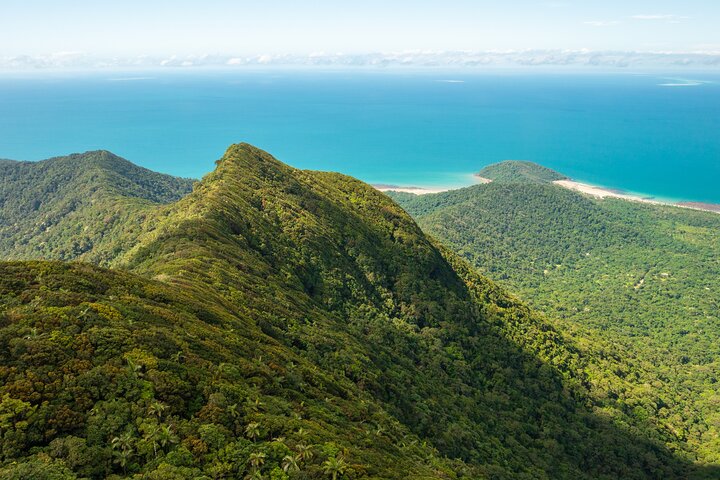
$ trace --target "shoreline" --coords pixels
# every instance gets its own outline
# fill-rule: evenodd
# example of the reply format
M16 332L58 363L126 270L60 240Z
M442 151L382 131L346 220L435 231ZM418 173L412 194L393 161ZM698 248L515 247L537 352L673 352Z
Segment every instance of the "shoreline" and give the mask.
M658 200L630 193L615 189L593 185L575 181L571 179L553 181L552 183L574 191L589 195L600 199L609 198L614 198L623 200L657 205L668 206L703 211L720 214L720 204L716 204L704 202L686 201L681 201L675 202Z
M617 189L580 182L568 178L563 180L556 180L551 183L573 191L591 196L599 199L612 198L655 205L668 206L720 214L720 204L694 201L665 201L630 193ZM382 192L393 191L420 195L440 193L468 187L435 187L403 186L388 184L372 184L373 187ZM492 180L473 173L474 180L479 184L489 184Z
M564 187L564 188L582 193L601 199L608 198L615 198L652 204L661 205L673 205L673 202L657 200L651 197L644 197L637 194L628 193L622 190L599 186L586 183L580 182L568 178L563 180L557 180L552 182L553 184Z
M402 186L387 184L371 184L372 187L382 192L394 191L395 192L409 193L417 195L440 193L464 187L446 188L444 187L432 188L413 186Z

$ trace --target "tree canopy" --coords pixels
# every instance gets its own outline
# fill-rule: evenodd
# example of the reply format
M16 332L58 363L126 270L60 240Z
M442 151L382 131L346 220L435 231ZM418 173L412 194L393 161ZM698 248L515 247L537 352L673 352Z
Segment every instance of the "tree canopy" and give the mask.
M13 251L12 257L26 260L0 264L0 424L3 478L426 478L674 478L718 473L694 464L694 454L681 435L651 414L648 393L639 387L655 380L642 364L628 363L612 351L590 350L428 237L398 205L371 187L344 175L295 170L252 146L241 144L230 147L215 169L182 198L172 203L148 201L127 220L95 237L87 250L70 257L113 267L109 270L87 263L46 261L61 256L58 250ZM44 240L62 246L73 239L64 229L51 229ZM97 212L90 206L81 213L91 227Z

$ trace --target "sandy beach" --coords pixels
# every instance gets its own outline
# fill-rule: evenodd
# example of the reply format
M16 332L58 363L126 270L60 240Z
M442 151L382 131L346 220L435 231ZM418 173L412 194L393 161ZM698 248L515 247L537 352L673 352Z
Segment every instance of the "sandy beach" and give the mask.
M569 180L558 180L553 182L555 184L571 190L577 191L586 194L599 198L616 198L653 204L664 204L671 205L671 203L663 202L630 194L620 191Z
M720 213L720 205L700 202L665 202L630 194L620 191L569 180L557 180L552 183L563 187L599 198L615 198L632 201L660 205L665 205L698 210Z
M390 184L370 184L376 189L383 192L390 191L409 193L419 195L438 193L459 189L464 187L455 186L445 187L429 187L409 186L405 186ZM491 183L493 180L482 177L476 174L471 175L473 181L478 184L484 184Z
M554 181L552 183L565 188L601 199L608 198L614 198L637 202L659 205L664 205L703 211L707 211L720 214L720 204L687 201L675 203L657 200L627 193L622 191L593 185L567 179ZM372 186L381 191L392 191L408 193L419 195L445 192L457 188L429 188L414 186L401 186L389 184L373 184ZM492 182L492 180L473 173L473 178L480 184L487 184Z
M384 184L373 184L372 186L378 190L383 192L390 191L409 193L419 195L437 193L448 191L454 188L430 188L411 186L403 186Z

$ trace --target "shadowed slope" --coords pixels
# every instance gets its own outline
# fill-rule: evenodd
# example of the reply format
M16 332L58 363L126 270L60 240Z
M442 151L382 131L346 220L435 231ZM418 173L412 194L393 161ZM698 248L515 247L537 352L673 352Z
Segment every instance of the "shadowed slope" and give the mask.
M416 218L425 231L439 239L490 277L499 281L550 316L564 332L571 332L594 362L612 350L626 366L621 369L633 385L630 390L609 389L625 404L630 415L647 419L675 433L674 448L684 449L704 463L720 464L720 431L716 428L718 396L715 377L720 365L720 317L718 308L720 264L720 218L711 213L611 199L597 200L553 185L532 183L492 183L435 195L414 196L390 194Z

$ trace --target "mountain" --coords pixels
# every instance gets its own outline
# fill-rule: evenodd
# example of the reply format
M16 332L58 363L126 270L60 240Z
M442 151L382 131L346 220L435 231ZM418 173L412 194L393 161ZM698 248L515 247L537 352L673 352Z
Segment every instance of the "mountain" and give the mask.
M81 259L102 263L108 261L94 246L106 236L115 235L118 230L127 230L130 223L138 223L145 211L152 210L155 206L176 201L191 191L193 181L156 173L133 164L106 151L95 151L35 162L0 161L0 258L34 258ZM116 249L122 249L123 245L115 245Z
M716 375L720 367L720 285L716 282L720 274L720 216L712 213L612 199L597 200L549 183L514 181L510 176L507 180L434 195L390 194L417 220L423 229L473 264L479 272L494 278L553 321L555 327L588 346L591 358L612 349L647 374L647 401L632 414L655 419L679 436L701 461L710 464L720 463L720 435Z
M535 163L527 161L521 161L509 160L484 167L476 176L499 183L505 182L510 183L548 183L559 180L565 180L569 178L555 171Z
M455 256L428 237L398 205L368 185L340 174L298 170L245 143L230 147L215 169L182 198L169 204L122 194L122 202L140 201L137 213L101 235L91 231L103 209L83 208L76 216L94 241L82 252L47 250L7 255L25 260L0 263L0 431L3 436L1 478L267 478L710 478L718 471L695 465L682 437L654 417L638 415L649 399L648 372L608 350L596 355ZM74 240L65 229L51 229L43 241L62 246ZM110 270L86 263L47 261L64 255L109 266ZM99 176L95 190L110 188Z

